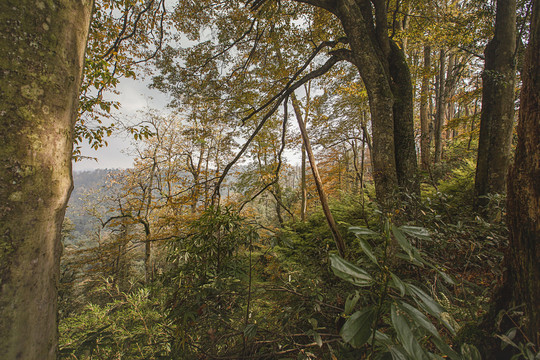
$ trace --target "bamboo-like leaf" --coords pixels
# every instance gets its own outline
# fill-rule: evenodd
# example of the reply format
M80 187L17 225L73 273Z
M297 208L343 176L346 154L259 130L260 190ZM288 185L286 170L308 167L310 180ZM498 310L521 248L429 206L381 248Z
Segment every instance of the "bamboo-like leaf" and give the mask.
M428 230L422 227L412 226L401 226L400 229L402 231L408 235L424 240L431 240L430 235Z
M482 360L481 354L475 346L467 344L463 344L461 347L461 351L463 360Z
M392 224L391 228L394 236L396 240L400 246L409 256L412 261L414 258L412 252L412 246L403 233L400 229L393 224Z
M374 264L379 265L377 259L373 253L370 245L363 239L359 238L359 240L361 247L364 252L368 257Z
M407 356L402 347L394 346L393 346L389 348L389 350L393 360L410 360Z
M406 284L407 288L409 294L413 295L414 298L418 305L431 315L437 318L447 329L451 331L452 334L455 334L455 330L452 325L441 316L444 311L445 311L443 307L430 296L419 288L411 284Z
M462 357L447 344L441 339L435 338L433 338L432 341L443 354L447 355L450 359L455 360L463 360Z
M406 293L406 289L405 284L399 277L391 272L390 271L391 278L392 276L392 282L389 284L393 287L394 287L400 291L400 295L403 297Z
M411 329L407 320L404 315L398 313L395 304L392 304L391 309L391 320L401 344L404 348L407 353L412 359L419 360L423 360L428 359L427 353L423 350L414 335Z
M357 236L360 236L375 237L380 235L378 233L373 231L368 228L364 227L360 227L352 226L353 227L349 227L349 231L353 233Z
M421 327L428 331L431 335L435 337L440 338L440 334L438 332L436 328L426 316L421 312L417 309L405 302L402 302L397 304L400 310L407 313L416 324Z
M330 260L332 269L335 275L357 286L370 286L373 282L373 278L364 270L334 254L329 255Z

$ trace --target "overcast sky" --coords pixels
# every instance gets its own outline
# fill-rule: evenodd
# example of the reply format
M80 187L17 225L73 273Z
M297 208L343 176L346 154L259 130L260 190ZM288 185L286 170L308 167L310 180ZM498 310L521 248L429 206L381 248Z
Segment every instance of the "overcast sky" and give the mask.
M116 95L112 94L109 98L119 101L121 108L114 112L114 116L124 122L128 122L137 117L139 111L143 111L148 108L152 108L160 110L164 110L168 102L168 96L156 90L149 89L143 78L135 80L131 79L122 79L117 88L120 94ZM108 146L100 149L96 151L90 148L87 143L82 143L82 155L95 158L98 160L84 160L73 163L73 171L81 171L99 169L127 168L132 166L133 158L127 154L129 146L133 140L132 136L118 134L107 138Z

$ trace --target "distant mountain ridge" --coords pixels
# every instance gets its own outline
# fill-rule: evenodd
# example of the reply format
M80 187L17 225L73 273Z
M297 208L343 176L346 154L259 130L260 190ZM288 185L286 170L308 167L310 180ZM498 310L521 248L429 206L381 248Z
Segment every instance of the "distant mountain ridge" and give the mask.
M86 212L85 208L87 204L88 197L92 197L92 193L104 190L109 175L119 170L116 169L97 169L93 170L77 171L73 172L73 177L74 187L68 205L66 212L66 216L75 226L73 237L77 239L82 237L89 232L95 227L95 219Z

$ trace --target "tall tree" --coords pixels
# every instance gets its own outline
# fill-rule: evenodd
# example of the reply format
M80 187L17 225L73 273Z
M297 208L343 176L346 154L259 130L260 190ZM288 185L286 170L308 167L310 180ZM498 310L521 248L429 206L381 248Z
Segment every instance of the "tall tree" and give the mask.
M0 288L0 353L4 359L56 359L57 339L57 287L59 274L60 232L68 198L72 188L71 170L74 124L77 113L77 102L93 1L48 1L8 0L0 2L0 87L2 100L0 104Z
M431 49L430 45L425 45L423 50L424 58L421 84L420 107L421 138L420 142L421 154L421 162L424 169L428 168L430 161L430 134L428 106L428 100L430 80L431 64Z
M530 341L537 345L537 349L540 344L540 1L534 0L533 7L529 41L522 78L523 84L521 92L521 98L519 120L517 129L518 139L514 164L510 170L508 178L508 223L510 231L510 241L506 259L508 274L508 282L512 290L511 294L516 304L526 303L525 312L528 319L526 326L526 333Z
M267 46L278 38L284 55L289 65L285 85L283 80L260 85L264 90L255 89L242 96L250 102L240 110L252 110L252 115L243 120L254 119L256 114L275 111L288 95L308 81L326 73L338 62L347 61L357 68L367 89L372 117L374 175L377 195L381 203L389 205L395 201L394 193L400 188L417 193L419 189L416 179L416 156L413 127L412 85L408 66L403 52L393 40L389 27L387 3L383 1L323 0L311 0L280 2L268 0L248 0L244 2L207 0L175 8L177 28L191 38L199 40L202 25L200 17L217 24L215 41L202 42L190 51L184 51L186 66L195 57L205 56L207 60L198 63L194 71L190 71L190 76L201 69L201 63L211 65L217 58L230 59L233 48L245 55L235 57L243 60L235 66L225 66L233 73L225 79L229 85L231 79L251 79L246 74L255 67L268 72L276 67L272 62L272 47ZM322 32L311 26L319 20L332 25ZM314 65L312 71L307 72L310 62ZM323 49L331 50L324 56ZM265 124L263 120L257 131ZM318 44L313 50L312 43ZM245 90L244 83L239 89ZM200 14L196 19L192 14Z
M494 37L487 45L485 51L485 68L482 76L483 80L482 106L475 187L477 205L482 206L486 204L482 197L488 194L499 193L506 193L506 179L510 158L511 138L514 120L514 104L516 37L516 0L498 0L497 5Z

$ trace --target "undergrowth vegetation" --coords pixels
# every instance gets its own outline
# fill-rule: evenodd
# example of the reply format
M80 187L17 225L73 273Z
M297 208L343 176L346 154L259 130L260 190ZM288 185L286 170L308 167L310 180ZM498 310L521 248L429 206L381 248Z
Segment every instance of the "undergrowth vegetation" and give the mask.
M348 248L346 259L339 257L322 213L315 213L304 222L291 221L276 229L251 217L239 215L233 205L211 208L194 218L178 235L167 240L152 281L146 284L137 272L105 273L90 278L82 276L63 292L63 305L78 297L78 308L72 309L60 320L61 359L403 359L481 359L485 343L480 323L488 311L492 292L501 279L501 263L506 234L504 225L498 220L488 222L471 212L459 210L471 206L466 192L471 189L473 165L466 160L435 183L425 185L422 199L407 198L402 208L391 214L382 213L367 194L342 193L332 208ZM514 334L499 334L501 341L516 349L517 357L535 349L513 342ZM505 213L500 201L494 201L494 210ZM91 301L86 306L80 297Z

